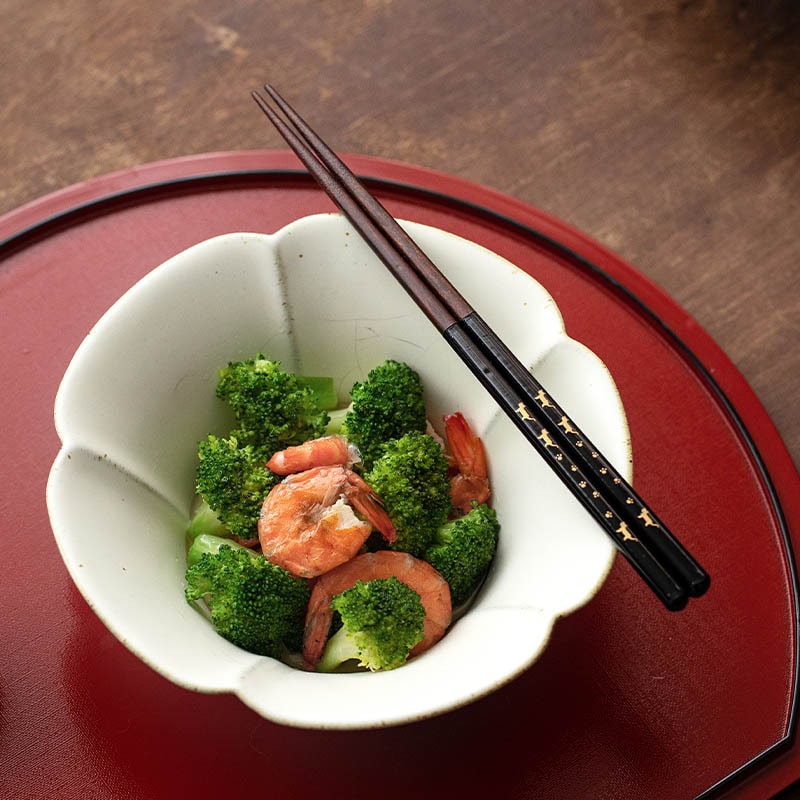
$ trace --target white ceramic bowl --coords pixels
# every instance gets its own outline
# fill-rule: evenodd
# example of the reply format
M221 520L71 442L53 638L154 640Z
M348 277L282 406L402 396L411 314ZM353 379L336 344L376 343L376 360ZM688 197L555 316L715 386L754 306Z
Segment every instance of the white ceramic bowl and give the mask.
M332 214L300 219L274 234L233 233L201 242L157 267L119 299L87 335L66 372L55 402L55 425L63 445L49 476L47 500L53 532L68 570L86 600L112 632L147 664L175 683L202 692L233 692L265 718L295 726L336 729L377 727L424 718L463 705L499 687L530 666L545 647L555 620L587 602L602 584L615 556L613 545L527 443L342 217ZM431 420L461 409L483 438L488 451L495 504L502 527L497 559L475 604L434 648L396 671L372 674L324 675L304 672L236 648L214 632L208 621L184 600L184 533L193 497L197 442L210 432L226 434L232 423L214 392L218 368L231 360L250 357L260 351L301 373L332 375L343 393L386 357L406 361L420 373L426 387ZM565 334L560 314L550 295L524 272L480 246L434 228L408 223L406 227L445 273L625 476L630 477L630 448L624 411L610 375L597 356Z

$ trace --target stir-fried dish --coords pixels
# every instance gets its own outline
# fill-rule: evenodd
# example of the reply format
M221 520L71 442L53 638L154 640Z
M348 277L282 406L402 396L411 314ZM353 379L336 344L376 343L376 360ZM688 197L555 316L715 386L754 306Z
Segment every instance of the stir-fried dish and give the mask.
M210 435L198 444L197 507L187 529L186 599L206 611L217 632L239 647L307 669L325 672L394 669L433 646L447 631L457 611L467 606L486 576L498 545L499 523L492 507L485 447L459 410L442 418L442 437L428 418L420 375L407 364L388 359L350 388L347 405L340 405L331 379L294 375L260 354L251 360L230 363L220 370L216 395L231 408L237 422L226 438Z

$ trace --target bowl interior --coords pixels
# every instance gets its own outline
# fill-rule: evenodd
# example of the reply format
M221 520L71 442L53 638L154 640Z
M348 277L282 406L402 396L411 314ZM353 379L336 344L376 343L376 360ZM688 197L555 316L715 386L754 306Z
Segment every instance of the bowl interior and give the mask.
M614 561L614 547L519 434L420 311L341 216L332 214L303 218L272 235L236 233L205 241L167 261L130 289L97 323L75 354L56 397L55 422L63 446L50 474L47 499L54 534L65 562L80 591L113 633L146 662L175 683L202 691L233 691L265 717L291 725L338 728L384 726L438 714L487 693L529 666L545 646L555 619L591 599ZM213 393L220 365L261 352L300 373L334 376L343 404L350 386L387 357L408 362L423 376L430 419L436 424L444 413L461 410L484 439L489 457L494 501L503 528L495 565L475 604L435 648L398 670L382 674L322 675L305 673L230 646L183 598L184 532L193 496L197 441L210 432L225 434L233 421ZM449 233L413 223L403 223L425 251L620 470L630 478L630 450L624 412L611 376L596 355L566 335L556 303L536 281L497 255Z

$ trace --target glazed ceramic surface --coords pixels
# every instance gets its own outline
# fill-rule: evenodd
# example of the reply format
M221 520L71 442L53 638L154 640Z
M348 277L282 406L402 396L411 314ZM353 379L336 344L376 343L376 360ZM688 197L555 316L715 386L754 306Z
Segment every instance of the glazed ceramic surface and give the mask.
M234 232L201 242L157 267L118 300L87 335L68 368L56 398L55 419L62 447L50 474L47 497L52 528L65 564L82 594L110 630L146 663L176 684L202 692L233 692L264 717L289 725L317 728L365 728L396 724L439 714L487 694L525 670L544 649L556 620L586 603L599 589L614 559L615 547L496 406L452 350L341 216L324 214L300 219L272 235ZM396 671L372 674L324 675L304 672L236 648L215 633L206 619L184 600L185 530L193 500L197 442L209 433L225 434L233 423L214 393L218 369L229 361L251 357L260 351L299 373L334 376L343 405L350 385L387 357L407 362L419 372L426 388L429 418L437 425L443 413L461 410L486 443L495 505L502 527L498 553L489 576L472 607L434 648ZM631 479L630 443L624 411L609 371L591 351L566 335L556 303L539 283L501 257L469 241L426 225L403 223L425 251L626 478Z

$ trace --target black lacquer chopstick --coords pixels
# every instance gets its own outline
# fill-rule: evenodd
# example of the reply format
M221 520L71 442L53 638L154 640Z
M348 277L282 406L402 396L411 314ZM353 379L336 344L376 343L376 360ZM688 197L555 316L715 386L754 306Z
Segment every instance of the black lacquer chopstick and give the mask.
M265 89L301 135L304 142L326 169L316 178L324 180L333 199L340 193L337 181L371 218L411 266L450 309L457 325L465 327L491 358L497 359L506 375L512 377L518 392L536 399L538 408L523 403L515 412L521 416L542 415L550 421L545 434L570 450L577 449L577 459L590 472L595 473L595 480L626 522L626 535L638 528L643 529L641 537L693 596L701 595L708 587L709 577L631 487L569 418L532 375L518 360L379 202L365 188L331 149L280 95L271 85L266 84ZM269 115L264 103L257 97L260 107ZM406 286L414 297L420 293Z
M689 595L698 596L709 587L707 574L590 441L511 352L379 202L365 188L336 155L271 85L264 87L294 129L255 91L253 98L327 194L331 197L465 363L585 508L594 516L665 606L675 611L685 606Z

